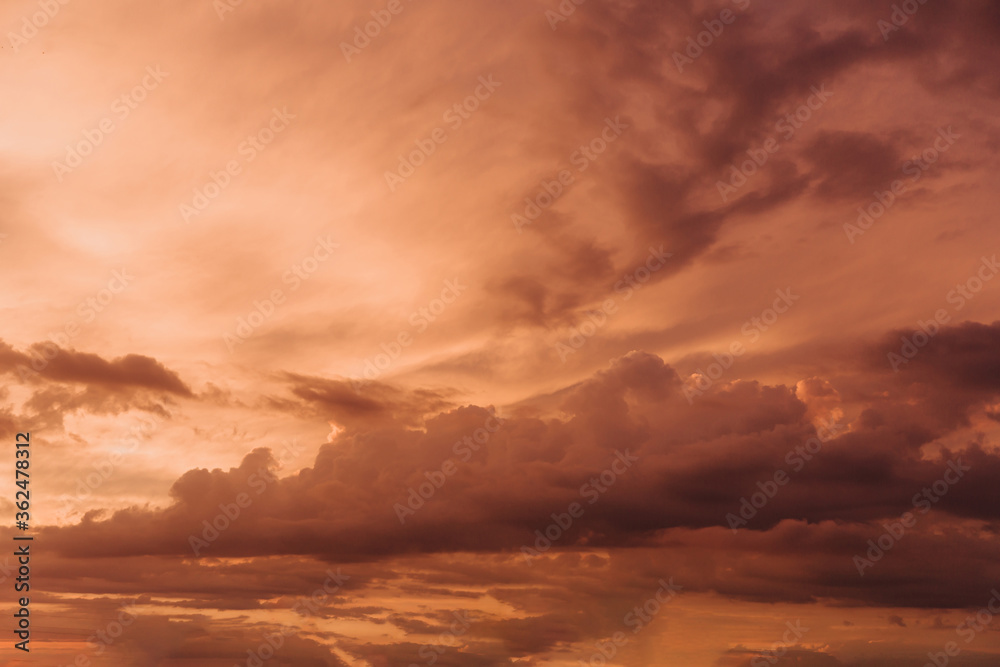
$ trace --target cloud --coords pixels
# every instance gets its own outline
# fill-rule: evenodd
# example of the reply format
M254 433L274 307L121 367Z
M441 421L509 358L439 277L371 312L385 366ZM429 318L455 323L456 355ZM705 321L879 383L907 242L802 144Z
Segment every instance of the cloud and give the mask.
M173 506L160 510L133 507L101 520L95 513L76 526L45 529L51 548L96 557L168 554L192 557L192 537L205 541L201 550L213 557L295 554L361 561L415 553L475 551L517 554L575 500L586 513L556 541L556 549L658 546L678 538L690 549L747 546L753 552L781 551L780 568L791 568L798 558L823 556L825 576L857 577L851 558L883 532L882 523L919 508L908 499L935 485L950 468L961 465L961 478L934 499L933 511L878 569L889 574L919 563L906 555L917 546L956 564L980 550L972 545L950 556L946 546L982 521L995 521L992 480L1000 471L1000 459L976 441L926 457L921 449L945 434L910 427L910 387L877 399L853 400L828 381L812 377L797 390L745 381L722 383L691 404L683 397L678 373L653 354L632 353L614 362L609 369L558 394L559 418L526 401L498 421L494 410L475 406L446 409L411 426L426 398L375 384L373 397L351 398L342 384L310 382L335 393L304 391L306 378L293 378L292 393L346 426L331 443L322 446L312 467L279 479L270 451L257 448L232 470L192 469L172 485ZM946 595L911 585L908 590L869 589L860 582L831 590L821 575L793 590L765 589L778 599L807 599L826 594L898 604L955 603L974 594L974 585L962 590L953 574L954 592ZM925 379L948 379L921 391L952 393L950 383L964 381L975 387L981 380L935 364L929 348ZM821 414L828 418L836 410L858 415L819 439L813 421ZM950 346L969 326L945 328L935 342ZM756 585L725 587L729 595L756 597ZM944 536L935 536L946 513L960 522ZM241 495L250 500L237 518L224 516ZM634 468L613 464L623 451L635 458ZM994 348L984 341L966 354L990 355ZM734 518L744 536L729 544ZM480 447L468 447L478 430L486 439ZM230 525L213 537L212 520ZM788 477L780 489L774 481L778 470ZM702 584L709 589L723 585L710 577ZM880 373L890 388L898 378ZM432 489L425 500L414 489Z
M30 352L17 352L8 344L0 342L0 371L11 375L18 374L24 379L47 379L51 381L77 384L98 385L113 391L124 391L136 388L153 390L188 398L194 394L178 375L153 358L136 354L129 354L109 361L96 354L63 349L51 343L36 343L29 348Z

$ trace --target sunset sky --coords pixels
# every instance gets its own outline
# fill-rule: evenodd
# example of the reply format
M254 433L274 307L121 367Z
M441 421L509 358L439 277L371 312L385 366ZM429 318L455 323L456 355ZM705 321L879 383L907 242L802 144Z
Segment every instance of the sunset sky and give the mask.
M0 83L6 92L0 133L1 423L8 443L5 536L14 535L14 434L31 431L31 654L13 649L16 556L0 557L4 616L0 665L167 667L661 666L700 667L988 667L1000 658L1000 444L1000 4L990 0L783 0L241 1L11 0L0 5Z

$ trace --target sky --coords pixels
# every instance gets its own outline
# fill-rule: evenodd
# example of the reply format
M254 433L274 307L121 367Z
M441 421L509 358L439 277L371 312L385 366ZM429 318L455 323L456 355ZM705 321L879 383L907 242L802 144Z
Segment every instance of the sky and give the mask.
M1000 230L996 223L1000 137L1000 5L992 1L520 0L501 2L181 0L155 7L116 0L12 0L0 6L0 85L10 93L0 111L1 422L14 467L17 433L30 433L30 530L16 530L14 471L0 500L7 537L31 534L30 654L14 648L16 555L2 557L4 665L419 667L433 665L780 667L990 666L1000 661L1000 446Z

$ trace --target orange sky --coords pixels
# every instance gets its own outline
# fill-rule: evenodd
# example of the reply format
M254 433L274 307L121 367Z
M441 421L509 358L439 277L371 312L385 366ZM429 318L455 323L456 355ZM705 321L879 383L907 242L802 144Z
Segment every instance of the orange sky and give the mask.
M199 0L140 7L120 0L16 0L0 6L3 104L0 258L3 267L0 416L6 434L31 431L35 541L32 655L0 646L1 664L182 666L246 665L267 635L288 628L268 665L550 665L606 664L708 667L920 665L955 640L957 667L997 664L1000 623L966 626L998 588L1000 438L1000 234L996 231L1000 9L991 1L934 2L581 1L276 3ZM636 630L634 609L656 598L663 579L682 587ZM797 621L809 629L772 662L763 657ZM319 602L294 608L340 570L350 578ZM87 642L121 618L132 619L115 640ZM857 563L880 537L892 547L864 568ZM908 511L913 520L900 539L884 536ZM0 504L14 520L13 489Z

